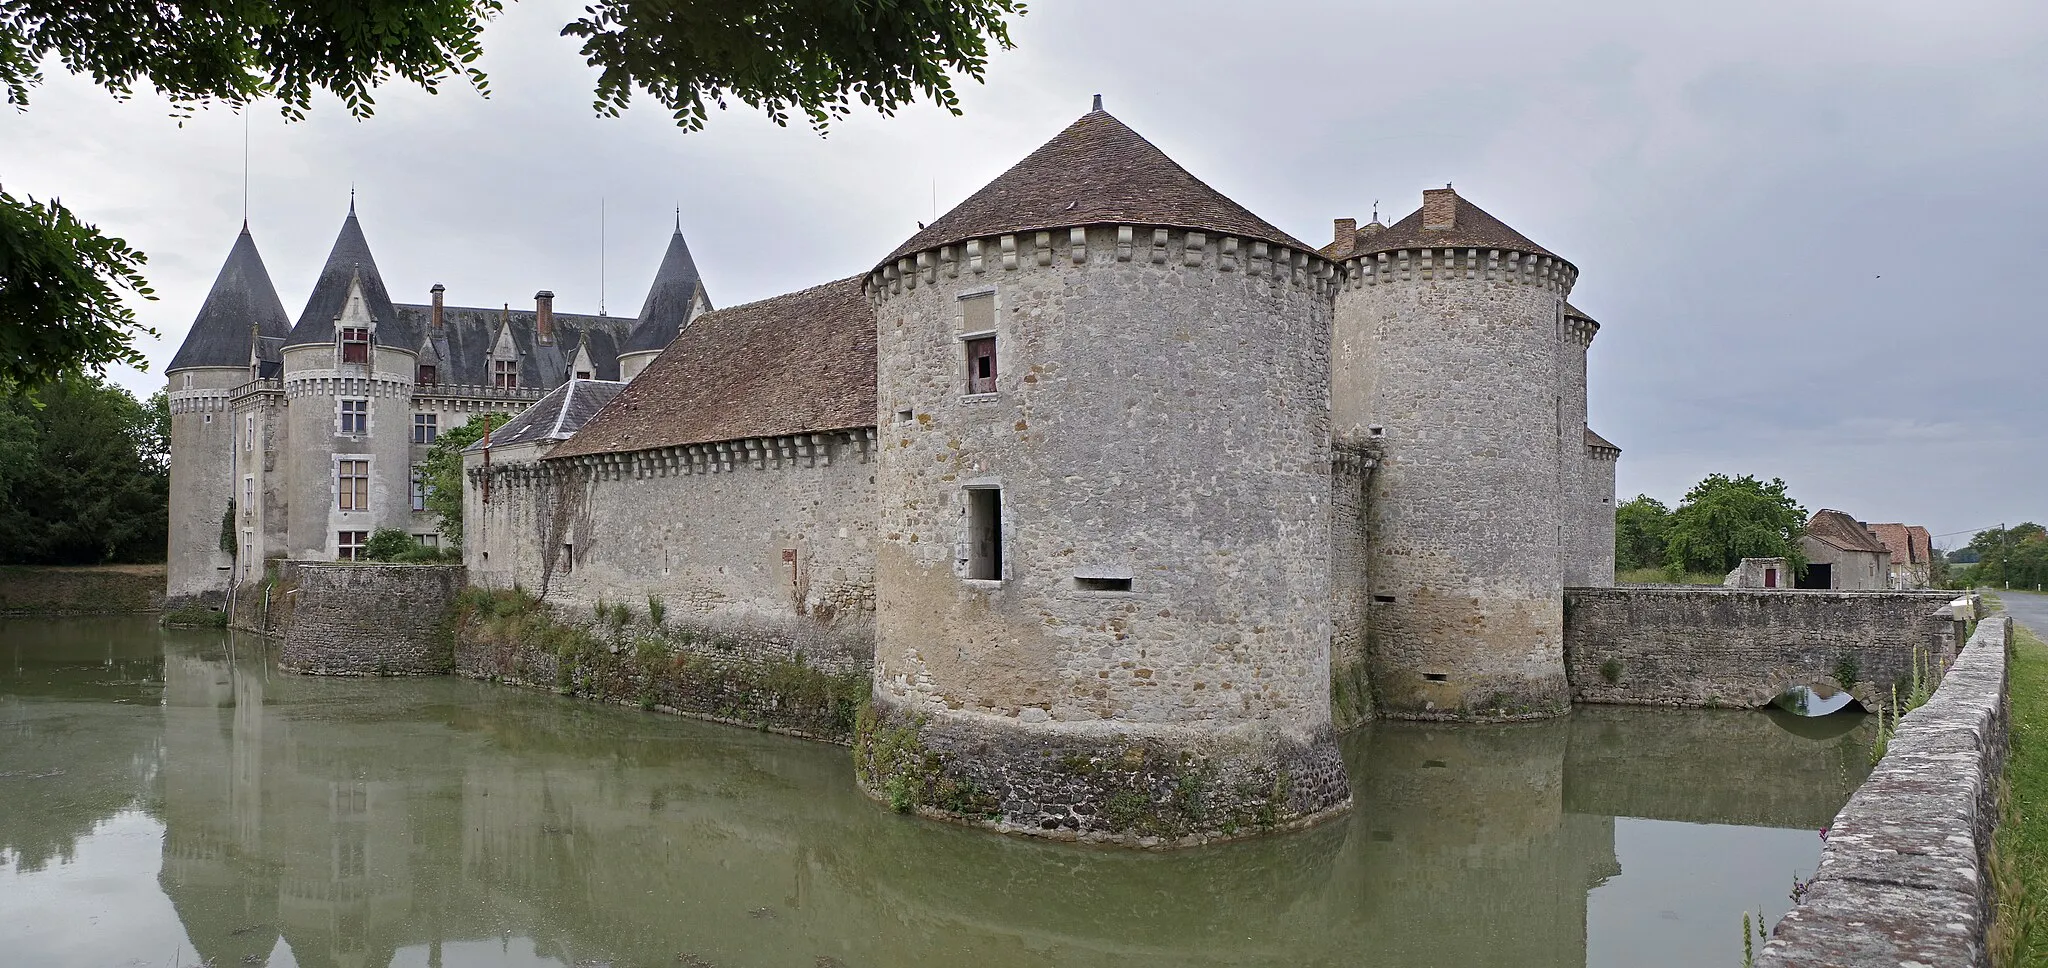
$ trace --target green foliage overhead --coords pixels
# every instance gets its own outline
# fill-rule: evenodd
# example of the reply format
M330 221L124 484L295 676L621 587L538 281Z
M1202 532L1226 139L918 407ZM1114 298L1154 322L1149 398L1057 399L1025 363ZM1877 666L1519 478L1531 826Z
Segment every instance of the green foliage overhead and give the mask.
M423 462L422 470L427 487L426 508L438 516L440 533L450 546L459 547L463 539L463 503L465 482L462 476L462 450L481 439L487 427L501 426L511 418L509 414L491 413L479 416L458 427L440 432Z
M1804 568L1804 559L1800 543L1807 515L1803 508L1787 494L1787 486L1780 478L1765 482L1747 475L1737 478L1714 473L1692 488L1671 515L1666 554L1666 564L1688 570L1725 572L1734 569L1745 557L1780 557L1789 559L1795 568Z
M145 406L114 384L79 376L65 376L32 391L0 387L0 564L88 564L163 560L167 539L168 477L161 449L167 412L155 400Z
M148 300L155 297L138 270L146 258L119 238L106 237L56 201L45 203L0 192L0 382L34 386L51 382L62 374L98 370L110 364L144 365L145 360L132 344L134 334L156 335L140 325L119 294L125 290ZM7 30L0 19L0 81L5 79Z
M1640 495L1616 507L1616 569L1622 571L1664 567L1671 513L1663 503L1647 495Z
M142 86L167 97L178 118L215 103L240 109L269 96L292 120L306 116L316 90L332 93L359 119L374 113L374 90L392 80L408 80L431 92L455 78L488 97L488 77L476 67L483 28L505 8L497 0L0 0L0 88L10 106L26 108L46 62L83 77L123 99ZM709 107L735 100L761 110L780 125L799 113L820 133L859 103L884 115L924 99L958 115L953 77L982 78L991 44L1009 49L1008 19L1026 12L1021 0L591 0L561 33L582 39L581 53L596 73L594 108L616 116L639 91L654 96L686 131L703 127ZM119 238L104 236L63 208L0 195L0 377L31 385L116 363L142 366L131 339L147 333L120 300L119 291L154 298L138 271L145 258Z

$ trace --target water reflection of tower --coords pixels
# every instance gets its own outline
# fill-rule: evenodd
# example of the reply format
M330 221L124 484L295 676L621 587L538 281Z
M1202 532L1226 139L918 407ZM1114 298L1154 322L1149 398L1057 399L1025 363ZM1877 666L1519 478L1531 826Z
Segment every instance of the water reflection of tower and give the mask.
M174 906L200 961L232 966L270 954L278 939L276 872L263 855L263 676L238 670L232 656L237 645L246 647L249 641L225 637L219 640L185 641L174 643L165 658L163 856L158 884Z
M1359 820L1367 835L1351 839L1373 924L1367 948L1389 964L1465 966L1584 966L1588 889L1616 871L1613 818L1566 812L1564 771L1569 721L1501 727L1431 728L1389 724L1376 729L1363 770L1355 770Z

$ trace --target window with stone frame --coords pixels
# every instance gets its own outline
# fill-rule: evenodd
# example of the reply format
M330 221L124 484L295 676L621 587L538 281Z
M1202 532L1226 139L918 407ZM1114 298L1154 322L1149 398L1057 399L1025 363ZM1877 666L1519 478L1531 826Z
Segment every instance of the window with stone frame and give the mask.
M438 384L438 370L436 364L420 364L417 368L416 384Z
M337 548L337 559L342 560L360 560L368 540L368 531L339 531L338 535Z
M965 392L970 395L996 392L997 363L996 350L996 299L993 291L962 295L959 299L959 331L963 346L966 371Z
M341 350L341 362L347 364L367 364L369 360L370 331L366 328L346 327L339 331L339 339Z
M493 371L493 386L499 388L515 388L519 387L518 370L518 364L516 360L508 360L498 359L492 361Z
M365 459L341 459L336 462L337 508L344 511L369 511L369 461Z
M363 436L367 434L368 399L343 399L339 401L337 433L346 436Z
M978 580L1001 581L1004 571L1001 512L1002 500L1000 487L972 487L966 489L967 535L968 554L965 577Z
M426 501L429 489L423 464L413 464L411 468L410 483L411 507L412 511L423 511L427 509Z
M968 376L966 390L967 394L986 394L996 392L996 339L992 336L964 340Z
M412 443L417 444L431 444L436 441L438 434L438 415L434 413L413 413L413 432Z

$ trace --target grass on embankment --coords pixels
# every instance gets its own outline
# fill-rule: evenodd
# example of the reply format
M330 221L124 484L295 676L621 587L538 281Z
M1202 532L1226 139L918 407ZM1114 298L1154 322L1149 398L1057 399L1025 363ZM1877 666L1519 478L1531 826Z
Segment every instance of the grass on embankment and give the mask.
M166 567L162 564L70 566L0 566L0 615L70 615L157 611L163 607Z
M1616 582L1623 584L1651 584L1704 585L1721 586L1726 575L1696 572L1672 572L1662 568L1644 568L1616 572Z
M2048 643L2016 623L2013 650L2008 666L2010 697L2010 744L2004 777L2003 810L1991 871L1999 894L1990 945L1995 955L1993 964L2011 968L2048 968L2048 901Z

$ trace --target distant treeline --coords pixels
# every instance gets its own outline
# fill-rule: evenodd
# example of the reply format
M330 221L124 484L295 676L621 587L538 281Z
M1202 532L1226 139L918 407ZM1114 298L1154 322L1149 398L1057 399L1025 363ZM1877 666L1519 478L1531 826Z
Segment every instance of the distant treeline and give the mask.
M0 564L95 564L163 561L167 551L169 415L166 395L160 391L144 403L105 379L73 376L30 389L0 383Z
M1717 577L1735 568L1745 557L1783 557L1802 567L1804 563L1800 542L1807 516L1803 507L1789 496L1783 480L1762 481L1749 475L1734 478L1714 473L1693 487L1675 509L1645 494L1616 506L1616 566L1619 573L1659 569L1676 576L1684 573Z
M1965 549L1961 549L1951 560L1974 556L1976 562L1962 569L1958 579L1974 585L2031 589L2048 585L2048 529L2034 522L2025 522L2011 528L1992 528L1978 533Z

